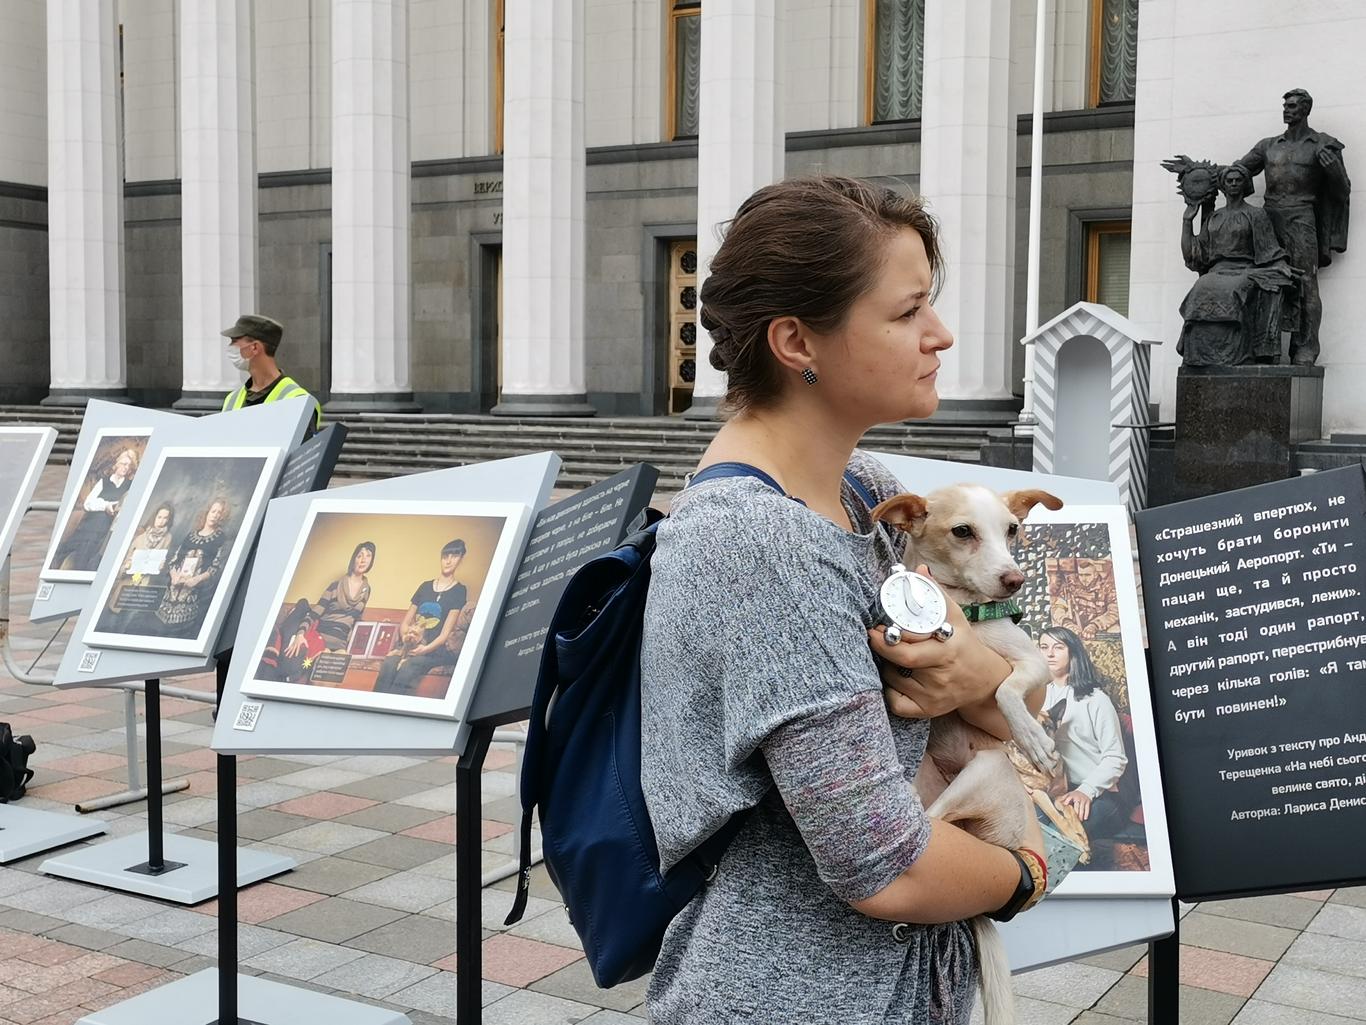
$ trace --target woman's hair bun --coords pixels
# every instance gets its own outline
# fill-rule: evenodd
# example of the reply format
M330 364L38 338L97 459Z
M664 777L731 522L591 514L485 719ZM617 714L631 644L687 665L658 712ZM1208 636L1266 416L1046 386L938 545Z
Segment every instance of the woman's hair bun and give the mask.
M734 362L735 348L734 338L730 329L710 314L704 305L700 315L701 326L710 334L713 343L709 355L709 361L714 369L723 372L728 372Z

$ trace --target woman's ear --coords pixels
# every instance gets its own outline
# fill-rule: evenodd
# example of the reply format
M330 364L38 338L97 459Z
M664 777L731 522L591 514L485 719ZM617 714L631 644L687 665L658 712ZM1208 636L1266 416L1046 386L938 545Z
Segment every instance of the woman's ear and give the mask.
M770 349L776 361L784 368L798 374L808 368L816 370L814 350L810 343L808 331L799 318L792 316L774 318L769 324L767 336Z

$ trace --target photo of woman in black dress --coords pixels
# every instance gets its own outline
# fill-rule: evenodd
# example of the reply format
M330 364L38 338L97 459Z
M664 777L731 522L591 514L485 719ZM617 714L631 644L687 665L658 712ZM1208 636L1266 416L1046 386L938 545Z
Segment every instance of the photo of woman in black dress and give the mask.
M167 563L169 584L154 617L163 625L165 636L194 637L198 632L225 555L224 550L228 540L226 529L231 510L226 498L219 497L211 500L198 517L195 527L180 540Z
M139 455L133 448L125 448L118 453L112 464L103 471L81 501L79 519L59 544L51 560L50 569L92 573L97 569L110 537L112 526L139 465Z

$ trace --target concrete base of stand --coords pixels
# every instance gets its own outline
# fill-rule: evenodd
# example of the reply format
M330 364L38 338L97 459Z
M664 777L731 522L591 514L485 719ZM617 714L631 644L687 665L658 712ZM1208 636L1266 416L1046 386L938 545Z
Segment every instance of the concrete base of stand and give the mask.
M4 864L99 835L107 829L107 823L101 820L84 817L3 805L0 809L0 864Z
M330 1025L411 1025L409 1018L398 1011L371 1006L246 975L237 975L239 1022L260 1025L301 1025L305 1023L326 1023ZM216 969L207 969L79 1019L78 1025L210 1025L218 1018L218 977Z
M113 889L188 905L198 904L218 895L218 851L214 842L170 834L163 838L165 864L180 863L178 867L153 875L136 870L147 863L148 833L142 832L48 859L40 867L40 872ZM245 886L293 869L297 862L292 858L249 848L239 848L237 854L238 886Z

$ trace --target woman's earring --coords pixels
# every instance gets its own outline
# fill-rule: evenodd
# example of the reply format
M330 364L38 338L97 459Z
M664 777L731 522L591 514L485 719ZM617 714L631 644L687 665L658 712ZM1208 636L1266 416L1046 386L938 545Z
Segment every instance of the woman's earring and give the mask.
M816 373L809 367L803 369L801 376L802 380L809 385L815 385L818 380Z

